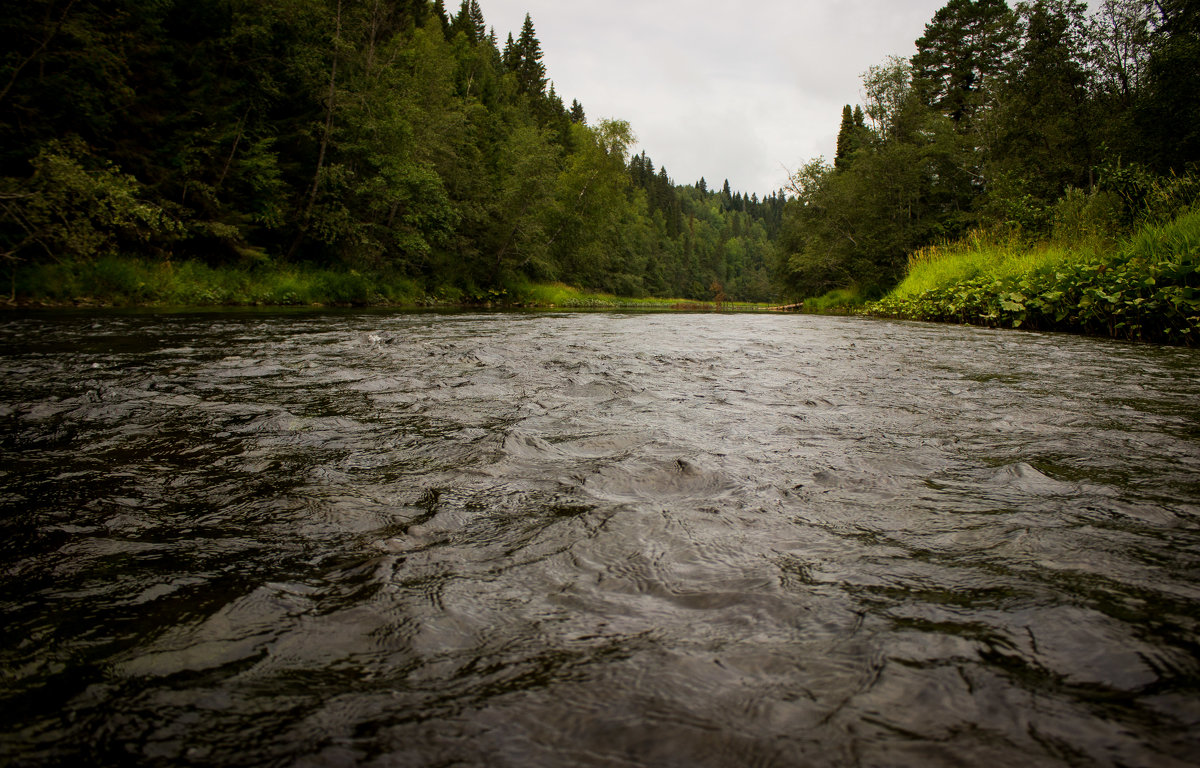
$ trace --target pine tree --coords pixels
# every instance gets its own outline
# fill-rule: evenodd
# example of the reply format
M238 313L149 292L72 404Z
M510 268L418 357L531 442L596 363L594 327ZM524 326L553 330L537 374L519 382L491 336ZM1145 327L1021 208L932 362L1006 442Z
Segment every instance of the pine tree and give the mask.
M971 117L977 111L982 92L989 80L1003 72L1017 44L1016 18L1004 0L951 0L936 12L933 19L925 28L925 34L916 41L918 52L913 58L914 84L928 105L937 109L958 124Z
M474 34L473 40L482 41L487 39L487 29L481 9L477 0L470 0L468 11Z
M545 92L547 81L546 69L542 60L543 56L540 44L537 38L531 17L527 12L522 29L516 44L516 51L520 58L515 70L520 91L531 96L542 96Z

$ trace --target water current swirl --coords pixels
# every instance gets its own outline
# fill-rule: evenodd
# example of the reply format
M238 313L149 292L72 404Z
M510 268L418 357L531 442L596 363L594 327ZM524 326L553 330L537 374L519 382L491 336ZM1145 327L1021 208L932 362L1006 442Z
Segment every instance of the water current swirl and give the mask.
M517 766L1188 766L1200 761L1200 352L1071 337L850 319L739 314L431 314L310 312L232 315L50 314L0 317L0 761L10 765Z

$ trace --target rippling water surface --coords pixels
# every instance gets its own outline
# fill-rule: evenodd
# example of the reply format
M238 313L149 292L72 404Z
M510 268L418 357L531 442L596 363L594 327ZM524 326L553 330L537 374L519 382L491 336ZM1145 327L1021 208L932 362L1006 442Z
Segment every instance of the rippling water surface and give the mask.
M52 315L0 318L0 760L9 764L651 766L1182 766L1200 763L1200 352L1067 337L847 319L757 315L599 314L326 314L235 315Z

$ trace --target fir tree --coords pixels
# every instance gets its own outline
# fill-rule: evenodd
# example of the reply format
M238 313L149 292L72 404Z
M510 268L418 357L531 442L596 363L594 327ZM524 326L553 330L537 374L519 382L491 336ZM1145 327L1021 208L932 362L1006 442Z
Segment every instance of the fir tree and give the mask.
M472 18L471 11L471 4L472 0L462 0L458 12L451 21L450 26L450 36L452 37L460 33L466 35L468 39L473 42L477 41L475 24Z
M841 122L838 133L835 154L835 168L843 169L847 166L850 155L853 150L854 136L854 129L853 112L851 106L847 104L843 108Z
M502 54L502 64L505 71L515 73L520 64L520 54L513 37L510 31Z
M440 23L444 38L449 38L450 34L450 23L443 0L435 0L434 8L435 14Z
M841 123L837 139L836 151L834 164L836 169L841 170L847 168L852 161L855 152L863 148L866 143L867 134L864 122L864 114L860 106L851 107L847 104L843 109Z
M468 11L474 35L473 39L477 41L482 41L487 39L487 29L481 9L477 0L470 0Z
M531 96L542 96L545 92L547 81L546 69L542 60L543 56L540 44L537 38L531 17L527 12L522 29L516 44L516 51L520 58L515 70L520 91Z

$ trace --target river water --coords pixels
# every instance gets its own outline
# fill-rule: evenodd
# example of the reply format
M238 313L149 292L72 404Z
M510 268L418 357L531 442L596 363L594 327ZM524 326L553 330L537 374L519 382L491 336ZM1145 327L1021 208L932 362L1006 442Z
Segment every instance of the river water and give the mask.
M852 319L745 314L278 314L196 315L74 314L0 317L0 761L10 765L547 766L1180 766L1200 764L1200 352L1063 336Z

